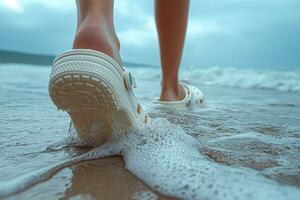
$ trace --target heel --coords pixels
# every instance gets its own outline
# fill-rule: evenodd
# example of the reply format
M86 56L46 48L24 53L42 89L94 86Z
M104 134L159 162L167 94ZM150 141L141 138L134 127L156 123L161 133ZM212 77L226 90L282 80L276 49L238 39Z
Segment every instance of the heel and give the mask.
M67 112L71 118L78 135L83 141L90 143L103 143L108 139L112 132L111 122L111 117L110 113L119 111L118 103L114 100L116 99L108 85L88 71L84 70L79 71L74 69L79 66L77 62L75 65L70 62L66 64L68 67L62 69L60 73L56 73L51 80L49 86L49 90L50 96L53 102L57 107L59 109ZM84 65L83 61L80 65Z
M112 127L115 126L128 129L136 128L150 123L150 119L138 102L132 89L136 86L132 75L121 67L111 58L103 53L92 50L82 49L71 50L58 56L54 61L50 77L49 88L50 97L56 106L60 109L67 112L71 118L78 135L82 138L95 140L95 138L107 138L112 132Z

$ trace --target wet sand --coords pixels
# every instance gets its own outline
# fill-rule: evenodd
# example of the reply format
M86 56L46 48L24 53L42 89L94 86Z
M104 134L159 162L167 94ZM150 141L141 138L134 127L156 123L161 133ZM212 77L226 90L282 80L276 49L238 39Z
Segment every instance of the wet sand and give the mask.
M155 192L141 181L135 177L132 173L125 169L123 159L120 157L114 157L110 158L105 158L101 160L90 161L71 167L72 173L73 174L71 183L61 199L68 199L69 197L80 196L89 196L98 199L131 199L140 197L144 195L150 197L157 197L162 200L165 199L173 199L164 197Z
M64 170L60 172L51 179L54 179L42 183L33 188L27 190L8 199L39 199L43 198L48 199L59 199L63 200L68 199L123 199L158 199L162 200L167 199L174 199L176 198L165 197L154 191L148 186L134 176L132 173L125 169L123 159L119 155L114 157L104 158L99 160L89 161L75 165L69 168L68 171ZM55 184L59 181L62 181L66 184L61 188L56 188ZM43 192L46 194L37 194L37 192ZM52 196L51 192L54 189Z
M234 88L216 87L203 87L210 102L209 107L198 113L184 114L172 113L152 108L152 98L158 95L159 77L154 76L147 78L140 76L137 80L139 86L136 92L152 117L164 117L173 123L178 124L189 134L204 144L200 151L207 159L220 165L249 168L258 171L268 178L283 184L300 187L300 162L299 123L300 99L297 93L257 90L242 90ZM88 150L73 147L64 142L68 136L69 117L64 113L58 112L51 102L47 92L47 84L50 68L46 67L36 67L24 65L17 66L9 65L0 67L0 109L1 113L0 122L0 181L6 181L82 154ZM46 181L40 183L5 199L173 199L164 196L153 190L125 168L122 157L110 157L91 161L87 161L65 168Z

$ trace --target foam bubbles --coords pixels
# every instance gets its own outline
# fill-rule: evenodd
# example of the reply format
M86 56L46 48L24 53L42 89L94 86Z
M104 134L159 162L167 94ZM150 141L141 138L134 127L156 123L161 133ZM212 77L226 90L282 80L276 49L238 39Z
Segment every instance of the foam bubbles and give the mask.
M246 168L222 165L213 161L201 154L201 148L203 145L193 137L185 133L182 128L171 123L167 119L157 118L152 121L151 125L130 133L115 128L115 132L111 140L107 143L85 154L30 174L0 183L0 197L4 197L25 189L50 178L57 172L62 169L71 165L88 160L97 159L107 156L122 154L124 158L126 168L129 170L155 190L167 196L176 197L182 199L210 199L215 200L240 199L267 200L265 199L280 200L293 200L300 196L300 190L294 187L280 184L263 176L259 172ZM154 199L157 197L153 194L146 194L140 193L135 196L147 199Z
M135 193L132 199L135 200L157 200L158 198L156 194L152 192L148 191L137 191L139 192Z
M249 69L229 68L213 67L209 67L211 68L189 70L193 72L185 72L187 80L197 80L204 84L211 85L217 85L231 87L246 88L263 89L296 92L300 92L300 73L296 71L273 70Z
M155 119L151 126L137 133L129 135L124 142L124 158L126 163L126 167L141 179L155 189L166 195L184 199L257 199L296 199L300 194L300 190L293 187L280 185L276 182L266 178L257 172L246 168L237 168L218 164L208 159L199 152L201 145L198 141L184 132L181 127L171 124L165 119Z
M183 75L182 75L188 83L192 79L194 84L205 85L214 85L230 87L237 88L244 88L261 89L281 91L300 92L300 75L299 70L280 70L272 69L240 68L236 68L232 67L228 68L224 67L210 67L200 68L197 67L182 71ZM142 80L150 80L159 79L160 75L158 70L154 69L148 69L143 68L139 69L134 69L130 70L135 72L133 73Z

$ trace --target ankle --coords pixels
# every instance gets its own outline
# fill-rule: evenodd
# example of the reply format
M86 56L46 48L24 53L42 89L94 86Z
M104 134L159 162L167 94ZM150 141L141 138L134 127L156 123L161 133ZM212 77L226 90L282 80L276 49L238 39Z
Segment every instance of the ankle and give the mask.
M173 82L169 83L162 82L162 87L161 91L160 100L165 101L176 101L181 100L186 96L184 88L180 85L178 81L177 82Z
M120 46L119 41L114 31L113 26L108 26L105 22L99 23L95 22L95 20L90 20L86 19L88 20L84 20L78 25L76 33L74 40L73 47L75 49L91 49L99 51L104 53L110 56L116 60L117 62L121 63L120 55L119 54Z

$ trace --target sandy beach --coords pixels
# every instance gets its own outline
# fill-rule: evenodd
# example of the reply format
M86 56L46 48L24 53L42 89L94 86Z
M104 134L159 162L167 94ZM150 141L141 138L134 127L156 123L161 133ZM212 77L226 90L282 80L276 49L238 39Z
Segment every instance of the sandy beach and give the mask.
M208 178L214 174L227 172L227 185L231 185L234 193L234 180L255 180L254 176L258 177L266 188L277 188L282 189L290 195L299 193L300 183L300 134L299 118L300 104L300 99L298 91L281 91L277 88L267 88L263 89L256 86L241 84L241 87L218 84L209 84L199 77L195 80L196 74L182 73L194 84L201 86L206 94L209 103L205 109L190 113L180 113L163 110L155 107L151 101L159 94L159 69L136 67L130 69L136 77L138 85L137 94L142 103L152 118L165 118L172 123L179 125L185 133L198 141L197 151L198 157L192 153L195 166L202 164L214 170L203 175L199 171L198 180L205 179L207 186L204 191L211 195L211 199L218 199L224 197L217 194L222 194L222 181ZM49 98L47 88L50 66L36 66L17 64L1 64L0 69L0 108L1 112L0 123L0 191L14 190L18 192L3 197L6 199L174 199L168 195L163 195L162 191L169 192L167 186L159 189L153 186L155 179L150 179L140 174L153 169L157 170L161 167L159 174L169 173L163 162L151 168L144 163L142 171L134 169L140 165L134 165L130 162L133 158L143 162L138 156L144 154L129 149L126 155L127 167L122 157L117 156L86 161L61 169L50 178L19 191L16 190L38 171L84 154L91 149L83 148L77 148L70 145L68 129L69 125L69 118L65 113L57 111ZM236 192L237 197L244 199L253 199L247 195L247 187L240 184L246 193ZM181 152L174 151L174 158L180 158ZM148 160L150 165L156 154L152 154ZM254 186L250 186L249 193L258 189ZM210 188L209 181L215 181L216 185ZM163 153L164 148L157 142L157 149L161 148ZM182 175L182 181L188 180ZM157 130L164 130L157 125ZM174 165L180 161L173 160ZM191 170L196 169L191 166Z

